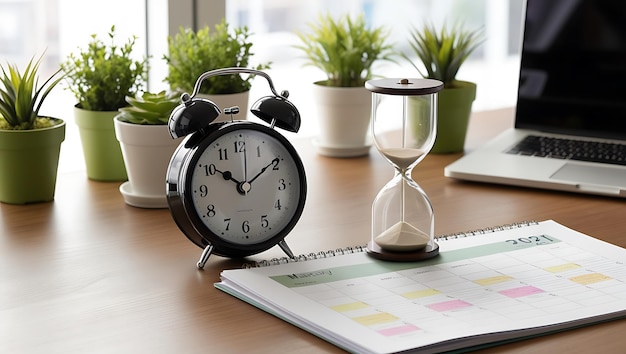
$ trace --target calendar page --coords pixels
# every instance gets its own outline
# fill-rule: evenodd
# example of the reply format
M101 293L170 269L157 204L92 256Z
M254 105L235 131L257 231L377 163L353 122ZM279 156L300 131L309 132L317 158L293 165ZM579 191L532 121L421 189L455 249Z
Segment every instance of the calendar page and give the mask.
M545 222L540 224L439 241L441 249L440 256L426 261L406 263L376 261L363 253L359 253L255 269L224 271L218 287L230 293L239 292L255 304L348 350L379 353L418 349L438 351L465 347L507 339L543 334L567 328L575 324L591 323L607 317L623 316L626 309L626 250L575 232L553 222Z

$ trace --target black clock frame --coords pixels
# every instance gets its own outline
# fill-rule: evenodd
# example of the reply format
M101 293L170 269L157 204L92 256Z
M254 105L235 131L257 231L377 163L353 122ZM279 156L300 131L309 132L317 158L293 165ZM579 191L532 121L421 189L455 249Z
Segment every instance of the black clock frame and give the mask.
M285 137L273 129L259 124L247 121L230 121L232 122L215 123L185 138L172 157L166 180L166 193L168 205L175 221L188 239L205 250L207 246L212 245L211 254L230 257L245 257L264 251L282 242L300 219L306 202L307 188L306 176L303 163L295 148ZM223 135L238 130L256 130L278 140L287 150L295 162L300 183L300 200L288 224L271 238L257 244L243 245L230 242L213 233L202 221L196 212L192 199L191 183L193 168L206 148L214 141Z

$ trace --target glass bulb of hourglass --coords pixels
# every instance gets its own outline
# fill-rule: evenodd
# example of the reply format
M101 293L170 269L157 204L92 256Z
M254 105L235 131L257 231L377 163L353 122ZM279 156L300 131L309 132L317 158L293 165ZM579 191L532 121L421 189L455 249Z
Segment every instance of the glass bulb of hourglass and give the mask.
M382 248L389 251L418 251L430 243L433 231L433 219L434 215L431 203L421 188L410 177L410 169L403 173L397 172L392 180L388 182L378 194L374 202L373 217L377 221L373 226L373 241Z
M416 228L410 224L404 221L399 221L386 230L375 238L375 241L381 248L392 251L415 251L424 248L430 240L430 236L424 232Z
M426 246L430 240L430 236L423 231L412 225L405 220L405 212L403 212L400 220L374 238L374 240L381 248L393 251L398 251L417 250ZM405 171L412 167L425 152L422 150L414 148L381 148L380 153L393 164L395 168L401 171ZM401 181L402 185L407 182ZM403 194L402 199L406 198Z
M384 147L379 150L383 156L385 156L397 169L402 170L407 170L415 164L421 156L426 153L422 150L414 148L404 148L398 147L384 148Z

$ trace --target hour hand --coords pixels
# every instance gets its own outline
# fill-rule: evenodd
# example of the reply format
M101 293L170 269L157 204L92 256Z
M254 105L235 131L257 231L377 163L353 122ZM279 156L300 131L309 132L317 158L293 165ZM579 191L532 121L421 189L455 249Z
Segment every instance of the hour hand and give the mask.
M278 158L274 158L271 162L261 169L262 170L249 181L247 182L250 183L250 184L266 171L270 166L278 164L279 160Z
M241 182L236 179L232 177L232 173L229 171L221 171L217 169L215 169L216 172L221 174L224 180L228 180L233 181L236 185L236 189L239 194L243 195L247 195L251 188L251 186L250 182Z
M221 174L224 180L230 180L234 182L238 185L242 183L233 177L231 172L229 171L221 171L217 169L215 169L215 171Z

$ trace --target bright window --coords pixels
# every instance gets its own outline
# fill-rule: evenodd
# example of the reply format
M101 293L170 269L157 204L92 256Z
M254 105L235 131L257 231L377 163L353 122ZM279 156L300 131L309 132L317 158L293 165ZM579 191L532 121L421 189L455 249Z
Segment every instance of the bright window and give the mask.
M252 63L272 61L271 74L279 90L288 89L295 105L302 110L303 120L300 134L316 134L315 107L310 105L310 83L326 78L318 69L305 66L300 52L292 46L300 43L295 32L308 30L308 24L315 21L320 14L329 13L333 15L349 14L356 15L363 13L372 26L385 26L390 32L390 40L398 50L408 52L409 30L428 22L440 27L443 23L462 22L467 29L484 28L486 40L461 69L457 78L476 82L478 86L477 98L473 107L475 111L515 106L519 65L519 45L522 8L522 0L352 0L348 1L320 0L232 0L226 2L227 20L234 26L248 26L253 34L255 56ZM419 77L419 73L401 58L395 63L379 64L374 73L383 77ZM253 90L267 90L264 83L259 84L254 83ZM264 93L260 92L250 97L259 97Z
M151 91L167 88L163 81L168 71L162 58L167 49L167 35L176 32L179 26L199 28L210 22L211 28L223 12L232 26L247 25L253 33L255 55L251 64L269 61L273 63L270 73L278 90L288 89L291 93L291 99L301 111L304 120L298 137L315 135L317 131L314 105L311 101L310 87L313 81L324 79L324 74L311 67L305 67L301 53L292 46L298 43L295 31L307 31L307 24L315 20L318 15L327 12L336 15L348 13L355 15L363 13L371 24L387 26L391 34L391 40L399 50L407 48L408 31L414 26L420 26L425 20L440 26L444 21L462 20L468 28L485 27L486 41L460 71L458 78L478 82L478 92L474 107L474 111L513 106L516 102L522 0L312 0L118 0L96 1L70 0L0 0L0 61L17 63L21 68L31 57L46 52L42 75L48 75L55 71L68 54L89 41L92 33L104 39L111 26L115 24L118 41L125 42L130 36L137 35L136 56L150 55L151 69L149 87ZM67 121L66 140L62 146L60 171L83 170L84 165L77 126L73 123L72 107L76 103L70 92L59 87L55 89L42 108L43 114L62 118ZM376 74L383 77L418 76L414 69L400 59L397 64L387 62L377 67ZM268 94L267 84L259 77L253 85L252 100Z
M41 67L41 75L44 80L59 68L60 63L72 52L76 52L79 46L84 47L91 39L91 35L95 34L104 41L108 41L107 33L114 24L117 41L121 43L125 42L133 35L138 37L135 48L136 56L141 57L147 54L146 15L146 0L118 0L96 1L68 0L0 0L0 60L4 63L9 62L17 64L22 69L31 57L40 55L45 52L44 62ZM52 91L41 109L42 114L61 118L66 121L66 139L61 148L61 157L59 171L85 170L78 130L73 120L73 105L77 102L72 94L63 88L63 82ZM165 31L163 42L167 35Z

